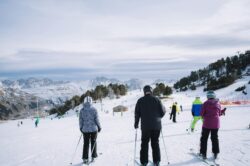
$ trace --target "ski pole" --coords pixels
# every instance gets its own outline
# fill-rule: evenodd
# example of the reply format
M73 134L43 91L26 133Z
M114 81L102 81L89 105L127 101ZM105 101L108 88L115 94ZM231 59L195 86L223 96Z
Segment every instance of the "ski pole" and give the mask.
M82 134L81 134L78 142L73 155L70 163L72 165L73 160L75 156L78 146L82 137Z
M165 143L162 131L161 129L162 141L163 139L164 149L165 151L168 164L170 164L168 157L168 156Z
M134 166L135 166L136 156L136 149L137 135L137 128L135 131L135 140L134 153Z

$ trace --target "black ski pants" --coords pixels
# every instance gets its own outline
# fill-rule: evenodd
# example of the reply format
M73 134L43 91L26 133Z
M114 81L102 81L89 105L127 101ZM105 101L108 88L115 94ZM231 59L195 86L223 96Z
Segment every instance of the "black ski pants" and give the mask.
M202 133L200 141L200 153L206 156L207 152L207 143L210 132L211 132L212 149L212 152L215 154L219 153L219 146L218 133L218 129L208 129L203 127L202 129Z
M82 159L88 159L89 149L89 144L91 141L91 153L93 150L92 156L90 157L95 158L97 157L97 145L96 140L97 136L97 132L91 132L89 133L83 133L84 139L83 152Z
M170 121L171 120L173 116L173 122L176 122L176 110L172 110L174 111L171 111L170 117Z
M148 146L150 139L151 141L152 152L153 158L153 163L160 162L161 158L160 152L159 143L160 130L142 130L141 140L141 144L140 159L141 164L144 164L148 163Z

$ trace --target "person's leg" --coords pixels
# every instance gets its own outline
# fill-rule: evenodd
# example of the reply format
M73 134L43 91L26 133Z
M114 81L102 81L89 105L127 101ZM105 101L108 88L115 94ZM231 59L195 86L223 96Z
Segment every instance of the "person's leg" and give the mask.
M150 138L150 131L146 131L142 130L141 139L141 145L140 158L141 164L145 164L148 163L148 145Z
M160 162L161 160L161 156L160 152L159 143L160 130L152 130L151 133L151 145L152 149L153 161L155 164Z
M83 160L87 160L88 159L89 145L90 133L83 133L84 138L83 153L82 158Z
M216 156L217 158L217 154L221 151L219 151L219 144L218 133L218 129L212 129L211 131L211 135L212 147L212 151Z
M206 157L207 149L207 142L210 131L210 129L202 128L202 133L200 141L200 153L204 156Z
M173 122L176 122L176 111L174 111L173 114Z
M91 132L91 152L93 152L91 157L94 158L98 157L97 156L97 141L96 143L97 136L97 132L93 132L92 134Z
M193 131L198 120L199 121L201 118L201 116L194 116L194 118L191 124L191 130Z

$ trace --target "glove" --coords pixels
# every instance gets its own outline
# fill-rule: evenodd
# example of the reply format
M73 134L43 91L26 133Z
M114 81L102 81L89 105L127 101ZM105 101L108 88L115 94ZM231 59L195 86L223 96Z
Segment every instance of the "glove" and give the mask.
M194 116L194 113L192 111L192 116Z
M81 133L83 133L82 128L80 128Z
M138 124L134 124L134 128L137 129L138 129Z
M224 108L221 112L221 114L225 116L225 114L226 108Z
M102 131L101 130L101 129L98 125L98 132Z

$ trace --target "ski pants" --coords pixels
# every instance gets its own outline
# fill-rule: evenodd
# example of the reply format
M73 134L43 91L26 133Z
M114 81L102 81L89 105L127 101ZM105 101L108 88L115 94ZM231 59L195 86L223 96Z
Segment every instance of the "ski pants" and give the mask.
M202 129L202 133L200 141L200 153L206 156L207 152L207 143L210 132L211 132L212 149L212 152L215 154L219 153L219 146L218 133L218 129L208 129L203 127Z
M197 122L197 121L202 120L203 121L202 117L200 116L194 116L193 120L191 124L191 129L194 129Z
M89 149L89 144L91 141L91 152L94 152L91 155L92 158L96 158L97 156L97 145L96 140L97 136L97 132L91 132L89 133L83 133L84 140L83 151L82 159L88 159Z
M148 146L150 139L151 141L152 152L153 158L153 163L160 162L161 158L160 152L159 143L160 130L142 130L141 139L141 143L140 160L141 164L145 164L148 163Z
M173 122L176 122L176 110L173 110L170 115L170 121L172 118L173 116Z

